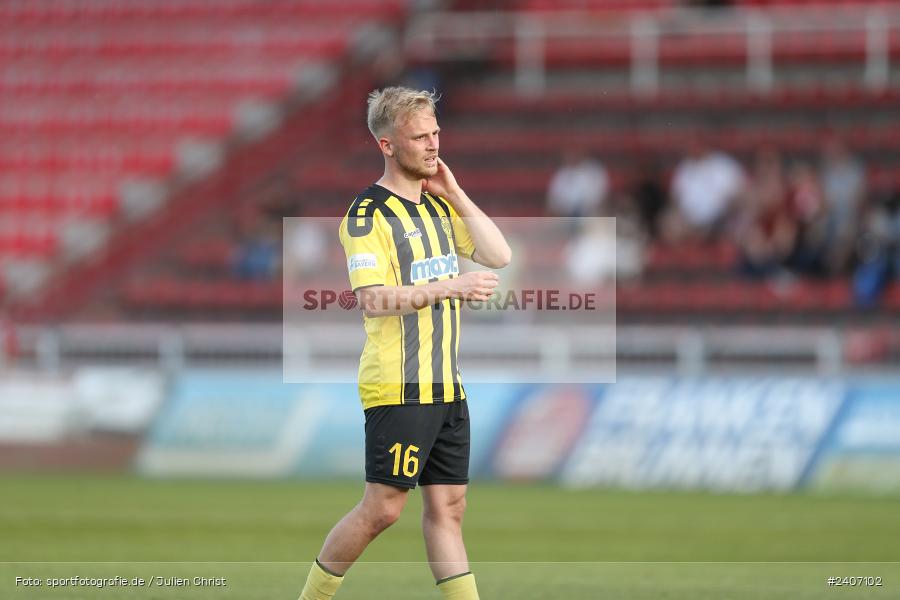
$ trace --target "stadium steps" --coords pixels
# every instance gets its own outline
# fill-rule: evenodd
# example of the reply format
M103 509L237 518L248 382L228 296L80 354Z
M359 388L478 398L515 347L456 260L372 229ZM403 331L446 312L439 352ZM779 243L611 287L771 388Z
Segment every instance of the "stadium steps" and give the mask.
M546 188L566 149L574 144L596 154L609 170L614 189L627 190L635 167L648 159L658 163L665 180L682 156L686 139L691 135L698 112L647 109L653 117L628 119L617 115L615 123L597 119L597 111L589 106L559 111L552 102L536 111L531 103L518 104L505 98L507 109L486 112L478 102L466 107L463 100L443 109L442 124L446 132L442 140L442 154L470 193L497 215L539 216L543 212ZM753 121L710 130L712 144L732 153L749 165L757 148L770 144L780 148L793 160L817 160L824 133L838 130L870 166L870 180L877 191L900 183L900 173L895 166L900 156L900 129L890 123L890 109L860 111L859 123L830 127L828 113L795 107L785 114L759 106ZM296 165L293 171L294 186L310 197L309 208L314 214L327 214L330 206L341 206L358 191L358 179L341 176L349 171L360 174L360 180L379 177L381 166L363 127L346 134L338 142L347 152ZM794 114L802 114L805 121L793 123ZM457 91L464 96L473 86ZM762 121L770 113L772 122Z
M620 284L617 291L617 315L625 322L644 320L649 312L658 322L678 322L683 319L702 321L706 319L740 317L749 320L764 318L770 320L782 318L792 320L800 319L810 323L828 323L836 318L854 316L883 317L900 311L900 285L893 283L875 309L858 309L854 306L848 280L839 279L827 282L798 281L782 286L759 282L663 282L633 286ZM282 311L282 281L242 281L221 278L208 280L166 276L158 276L130 282L123 288L122 299L135 315L153 318L176 311L183 316L202 316L225 319L236 313L268 318ZM303 284L310 289L342 289L346 286L330 278L319 281L312 280Z
M263 3L240 0L177 0L113 2L48 2L38 1L0 4L0 92L10 101L0 103L0 123L7 135L0 144L0 167L9 174L0 178L0 264L8 306L16 305L23 315L39 315L44 309L65 310L63 301L51 299L53 289L85 286L54 280L38 300L31 293L42 286L41 278L19 276L27 264L20 256L43 261L40 271L65 279L69 244L56 226L46 226L47 234L36 235L29 221L102 221L130 246L147 213L156 221L172 220L164 214L154 214L155 206L170 193L178 197L204 186L190 180L211 170L233 151L229 144L240 146L263 132L274 112L265 105L303 97L319 85L303 74L326 74L323 65L339 63L374 28L406 14L407 0L353 0L337 3L309 0L287 3ZM94 272L110 258L102 253L83 269Z
M249 134L271 113L264 104L304 95L311 81L300 77L304 70L322 71L322 64L340 61L366 33L407 13L408 0L353 0L337 3L309 0L287 3L267 3L239 0L179 0L111 2L47 2L39 1L0 4L0 88L6 101L0 107L0 123L7 135L0 144L0 216L5 226L0 234L0 272L4 272L7 304L21 305L24 314L41 315L40 305L61 307L59 299L34 299L29 292L40 287L40 277L19 275L30 268L21 255L43 259L41 272L59 275L76 256L65 256L68 245L55 226L38 236L28 222L38 219L103 221L128 237L140 229L133 221L151 212L168 187L182 194L193 185L183 169L213 169L227 140ZM31 281L27 289L16 284L19 279ZM52 287L69 285L55 280Z
M491 8L517 11L522 13L547 14L569 11L583 11L612 17L633 14L655 14L676 13L682 8L684 3L678 0L496 0L491 3ZM827 11L838 9L855 10L868 4L868 0L733 0L732 5L738 8L782 9L787 10L799 8ZM479 8L485 3L481 0L456 0L455 4L458 8L470 10ZM882 4L898 3L896 0L882 0ZM716 8L709 11L714 13Z
M75 314L83 307L88 311L102 307L107 311L115 304L119 288L132 277L141 278L144 266L160 260L181 241L189 239L205 224L238 203L256 183L266 180L281 158L296 150L296 140L301 138L311 144L320 137L335 118L347 96L359 97L369 85L364 75L346 81L323 102L306 106L304 111L295 113L278 129L267 136L237 149L226 160L222 168L210 177L186 186L171 197L165 209L149 218L116 231L107 251L70 270L65 278L58 279L43 295L41 301L16 308L16 313L29 320L48 315Z
M520 96L507 90L503 92L471 84L447 99L444 110L451 110L455 113L474 111L487 115L544 115L554 113L561 119L569 112L595 110L615 111L625 118L651 110L666 110L711 113L710 117L748 111L766 112L793 109L797 112L820 109L830 110L885 111L895 107L900 99L900 88L890 88L880 91L871 91L854 86L824 86L793 88L781 88L764 93L726 87L697 90L689 89L665 90L655 96L636 96L627 90L607 90L551 91L539 97Z
M804 62L837 63L861 63L865 58L867 49L865 32L848 31L839 33L831 32L777 32L771 36L771 58L776 65ZM681 31L678 36L668 35L659 39L657 59L661 68L690 65L743 66L748 59L748 46L745 35ZM544 64L552 69L576 66L601 68L627 65L631 62L632 42L629 36L552 38L545 41ZM504 41L494 45L487 57L492 62L507 67L515 64L519 51L515 40ZM892 57L900 56L900 38L889 39L888 53ZM599 29L608 24L594 14L584 18L596 18Z
M721 65L710 64L692 41L681 56L667 62L658 96L634 98L619 81L627 81L621 64L610 63L594 81L608 81L582 90L583 62L549 72L550 92L542 98L522 98L509 93L509 73L499 60L493 72L453 88L440 107L444 136L442 152L468 190L491 214L541 216L546 186L563 150L573 140L598 153L610 169L616 188L627 186L634 162L652 151L659 154L665 172L675 163L688 128L701 120L728 125L714 139L724 148L745 158L759 144L774 143L801 157L816 156L822 133L829 127L849 133L851 145L873 161L873 176L886 185L900 181L896 160L900 147L895 116L900 94L896 86L875 94L860 88L847 61L859 57L839 44L808 56L799 51L776 62L776 89L764 95L730 83L744 77L737 49ZM360 182L378 178L382 165L356 112L346 111L347 124L319 133L334 146L319 156L290 144L303 129L290 125L276 135L282 142L265 146L269 164L244 157L232 164L241 173L225 185L220 179L203 187L183 223L172 218L151 230L158 236L154 243L128 249L128 259L104 259L104 269L118 277L117 297L129 311L150 315L279 317L281 309L280 282L248 283L230 279L230 257L235 245L224 229L202 239L196 225L203 220L238 223L241 211L264 202L263 181L281 178L301 201L304 215L337 216L359 190ZM650 251L646 286L620 286L621 318L701 319L705 317L773 320L782 315L829 320L837 314L854 314L846 280L826 286L804 282L781 289L758 283L730 282L724 286L713 285L727 275L734 249L711 253L699 249L668 249ZM147 91L151 95L182 86L180 79L154 70L147 66ZM840 72L841 85L819 86L804 79L803 68ZM208 87L225 95L243 90L245 82L225 80L215 70ZM172 0L155 5L136 2L142 12L157 18L183 9ZM52 89L52 70L30 83L9 82L23 91ZM27 18L65 20L39 1ZM223 10L241 14L250 9L244 0L225 0ZM638 5L586 2L586 7L626 11ZM95 84L58 83L73 94L88 93ZM137 90L134 79L118 78L113 85L129 93ZM885 306L897 307L894 288L885 296ZM179 236L191 230L199 239L177 242ZM222 49L215 48L207 60L214 66ZM97 50L90 60L103 65L104 54ZM45 165L48 159L36 151L35 165ZM278 77L255 74L261 85ZM284 50L274 47L260 51L274 55ZM207 13L194 6L191 18ZM659 1L659 10L667 10L671 2ZM825 310L815 310L821 297Z
M620 317L626 321L652 311L659 320L726 318L742 315L746 318L802 318L815 322L855 312L848 279L840 279L824 282L796 281L782 282L747 282L731 277L738 252L730 243L655 245L647 253L646 276L638 286L624 281L618 287L617 309ZM123 290L123 301L137 314L152 318L173 310L186 314L209 314L222 317L239 312L263 316L281 310L281 281L237 281L230 276L230 261L236 246L228 237L221 235L183 245L179 250L176 273L151 275L140 280L132 280ZM556 272L565 248L560 246L538 255L528 254L528 279L519 282L524 286L541 286L541 273L557 284ZM302 283L305 289L344 289L347 284L337 268L335 274L321 273ZM885 314L900 309L900 284L888 289L876 311ZM330 253L328 264L343 264L343 252L335 246Z
M126 0L92 0L88 2L48 0L13 0L0 5L0 20L13 19L19 22L59 22L68 23L75 19L93 18L111 22L129 21L136 18L163 18L173 22L192 17L207 18L227 17L240 19L265 14L285 18L307 19L320 17L323 13L336 16L354 16L362 19L402 17L408 7L408 0L346 0L336 3L325 0L294 0L290 2L261 2L257 0Z

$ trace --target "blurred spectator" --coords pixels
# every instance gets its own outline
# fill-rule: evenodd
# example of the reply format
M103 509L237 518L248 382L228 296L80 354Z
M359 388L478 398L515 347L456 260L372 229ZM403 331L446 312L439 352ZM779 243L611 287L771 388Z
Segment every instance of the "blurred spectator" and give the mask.
M232 264L232 271L237 278L249 281L265 281L274 279L280 266L281 246L281 223L259 216L254 221L249 227L247 232L236 249Z
M621 202L617 204L616 221L616 279L620 281L639 278L642 274L645 262L645 251L647 244L647 233L642 226L639 208L629 203Z
M254 202L244 207L238 219L240 241L232 262L232 271L239 279L264 281L276 278L283 265L282 246L306 254L310 264L319 258L315 249L318 239L316 230L303 236L293 227L288 227L290 236L285 239L285 224L297 225L306 221L300 219L285 221L286 218L302 216L302 206L289 180L280 175L268 179L255 190Z
M634 203L639 213L642 227L651 240L656 240L660 238L661 220L667 205L667 195L662 183L662 177L657 163L650 160L644 160L639 164L636 176L632 184L630 192Z
M832 272L845 272L852 253L866 186L864 165L853 157L840 139L834 136L824 144L820 175L827 214L827 222L825 228L826 243L829 249L826 260L828 269Z
M322 220L310 218L292 218L287 221L284 230L285 273L287 277L300 278L316 274L325 266L327 259L327 239L323 229Z
M643 264L645 240L641 229L639 217L634 208L626 203L619 203L621 210L614 220L606 218L596 218L583 220L577 235L570 242L564 251L568 274L577 284L586 285L614 282L618 279L628 279L638 277L642 270Z
M579 222L578 233L567 245L565 251L565 257L568 274L576 283L582 285L613 281L616 275L617 247L616 232L613 220L596 218Z
M562 165L553 176L548 189L548 211L551 215L565 217L577 217L597 215L607 196L609 189L609 179L605 168L597 161L593 159L583 150L575 149L566 153Z
M757 154L752 174L744 198L744 209L738 229L738 239L741 273L752 278L766 278L786 273L785 266L795 247L798 229L794 213L789 202L780 153L773 149L762 149Z
M797 274L820 276L827 274L827 269L824 263L827 250L827 217L823 192L816 172L809 163L799 162L791 168L789 195L791 208L797 223L797 238L793 252L789 260L789 265Z
M855 302L860 306L871 306L878 299L892 277L896 278L900 273L900 188L896 188L874 203L865 220L863 229L857 243L858 264L853 275L853 289Z
M667 237L678 239L689 238L707 240L719 236L726 223L735 200L744 188L745 180L742 168L732 157L711 147L707 135L700 131L690 139L688 157L682 160L676 168L671 183L671 195L674 205L667 224Z

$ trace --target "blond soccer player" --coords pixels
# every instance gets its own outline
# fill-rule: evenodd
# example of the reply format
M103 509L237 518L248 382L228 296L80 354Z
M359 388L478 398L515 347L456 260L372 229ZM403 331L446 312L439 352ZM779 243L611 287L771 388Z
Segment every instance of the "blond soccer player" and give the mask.
M363 308L367 341L360 360L359 391L365 417L365 459L366 485L362 500L333 527L309 573L300 600L327 600L335 596L346 572L375 538L399 519L411 489L421 485L424 506L422 524L428 561L439 590L446 600L478 600L475 578L470 571L462 533L469 468L470 432L467 401L457 362L462 300L488 300L499 282L496 274L486 270L460 274L459 255L492 269L505 267L511 259L511 250L500 230L468 197L439 155L439 133L433 93L392 86L369 94L367 124L384 158L384 176L356 197L340 225L340 238L346 254L350 283Z

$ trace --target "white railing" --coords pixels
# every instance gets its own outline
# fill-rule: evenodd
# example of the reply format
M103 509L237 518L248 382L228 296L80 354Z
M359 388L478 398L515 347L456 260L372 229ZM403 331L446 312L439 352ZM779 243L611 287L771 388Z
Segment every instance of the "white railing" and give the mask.
M613 330L599 326L528 326L525 331L511 324L476 324L465 328L460 350L470 363L485 369L513 363L559 378L592 362L617 360L619 367L636 368L649 364L652 368L692 375L733 367L738 368L760 366L770 369L793 369L821 375L839 374L845 369L843 333L828 327L724 327L620 326ZM283 325L207 324L166 325L156 324L124 325L66 325L58 327L20 327L17 332L17 366L55 372L86 364L142 364L173 372L188 366L281 365ZM293 346L287 352L302 356L304 371L356 372L363 337L362 327L352 325L308 326L292 333Z
M546 90L546 51L548 42L579 40L619 43L628 50L630 66L630 90L639 95L653 94L660 88L660 48L669 41L699 36L712 40L739 37L745 44L745 76L747 89L757 92L771 91L774 83L773 40L789 36L812 34L835 35L859 34L864 39L861 80L871 90L883 90L890 82L890 32L900 29L900 8L884 6L840 8L807 6L769 9L739 9L713 12L684 9L672 12L635 14L627 17L585 12L528 13L502 12L440 12L424 13L411 22L406 32L405 46L408 56L420 61L452 61L490 58L493 51L502 44L512 43L516 91L522 95L540 95ZM716 43L711 41L708 48L709 56L715 57Z

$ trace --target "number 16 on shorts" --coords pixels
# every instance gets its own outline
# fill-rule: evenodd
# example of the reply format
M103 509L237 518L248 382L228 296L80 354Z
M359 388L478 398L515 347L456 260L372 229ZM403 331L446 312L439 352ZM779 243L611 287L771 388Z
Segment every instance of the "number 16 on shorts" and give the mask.
M409 445L404 448L402 444L397 442L388 450L393 457L393 466L392 475L396 477L400 475L401 469L404 476L409 477L416 477L419 467L419 461L416 454L419 450L419 446Z

